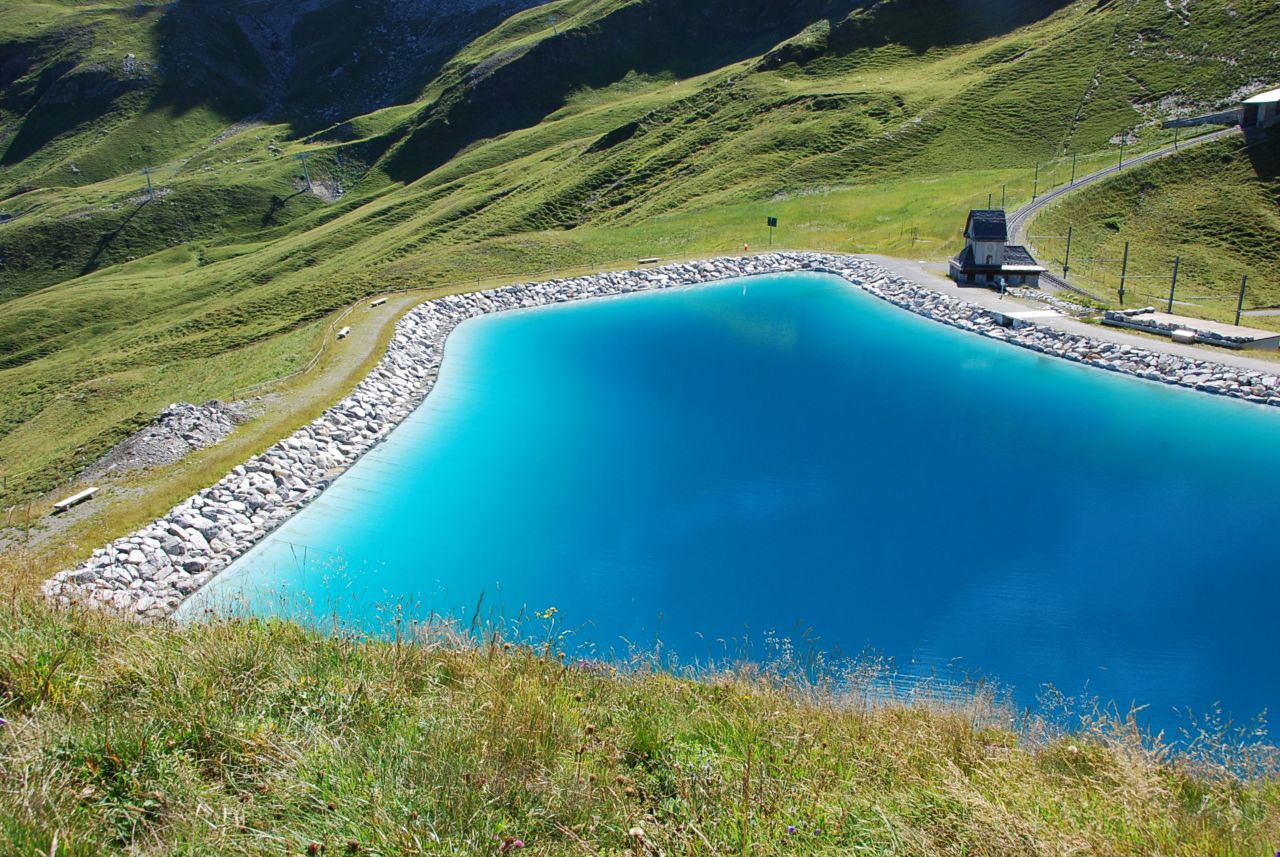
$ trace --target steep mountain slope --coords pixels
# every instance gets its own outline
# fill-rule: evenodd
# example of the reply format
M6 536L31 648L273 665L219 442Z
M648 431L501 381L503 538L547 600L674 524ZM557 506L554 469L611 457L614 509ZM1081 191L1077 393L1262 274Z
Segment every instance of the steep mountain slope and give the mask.
M1213 107L1262 78L1280 78L1280 11L1260 0L1167 7L1163 3L981 0L963 6L932 0L672 3L668 0L565 0L517 12L449 57L424 50L420 74L400 60L371 60L402 41L387 6L362 4L349 32L371 47L338 47L345 6L307 5L287 41L299 49L290 61L272 58L268 6L227 1L152 8L49 3L0 20L9 45L62 38L85 69L131 44L135 57L178 57L109 102L101 116L57 132L37 90L36 52L4 76L5 158L28 127L45 127L42 146L4 169L0 232L0 454L14 491L36 490L66 479L128 426L175 399L226 395L304 363L318 332L308 324L365 293L414 286L465 287L482 278L647 256L722 251L761 239L764 208L783 216L790 245L945 255L966 207L1007 185L1011 201L1030 196L1034 165L1059 182L1072 152L1102 155L1121 134L1137 145L1159 141L1158 121L1165 112ZM166 68L183 67L189 100L163 99ZM158 167L154 202L135 170L146 162ZM342 81L373 76L369 102ZM505 14L511 7L482 4L459 15ZM308 153L309 188L295 155Z
M126 3L85 5L65 0L35 4L6 0L0 10L0 159L0 191L24 184L82 185L160 162L207 142L229 124L254 117L287 122L294 133L310 131L390 105L413 101L457 50L533 0L308 0L284 4L258 0L212 0L166 4Z

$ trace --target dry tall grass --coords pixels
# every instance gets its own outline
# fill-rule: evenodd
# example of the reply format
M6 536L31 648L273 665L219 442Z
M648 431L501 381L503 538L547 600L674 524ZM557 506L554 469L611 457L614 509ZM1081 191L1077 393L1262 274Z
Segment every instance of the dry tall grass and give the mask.
M437 634L413 642L313 633L284 622L226 621L188 627L146 626L83 612L61 612L16 595L0 612L0 851L6 855L195 854L467 854L524 853L600 855L688 854L1269 855L1280 841L1280 787L1272 771L1247 779L1224 763L1173 756L1098 720L1068 734L1010 726L1007 712L980 693L965 704L881 704L856 672L825 687L785 679L783 670L725 670L694 680L663 671L564 660L551 649Z

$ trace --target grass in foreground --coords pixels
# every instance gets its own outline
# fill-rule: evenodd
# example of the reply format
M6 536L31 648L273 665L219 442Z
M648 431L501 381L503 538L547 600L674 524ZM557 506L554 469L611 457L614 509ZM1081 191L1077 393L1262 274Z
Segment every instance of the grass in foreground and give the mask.
M493 854L497 853L594 854L1269 854L1280 839L1280 786L1165 758L1116 733L1098 728L1059 738L1018 739L988 707L868 707L856 686L846 695L790 685L767 673L725 672L698 682L643 668L626 674L519 646L374 642L310 633L288 623L226 622L186 628L146 627L93 614L58 612L21 597L6 605L0 633L0 839L7 854Z

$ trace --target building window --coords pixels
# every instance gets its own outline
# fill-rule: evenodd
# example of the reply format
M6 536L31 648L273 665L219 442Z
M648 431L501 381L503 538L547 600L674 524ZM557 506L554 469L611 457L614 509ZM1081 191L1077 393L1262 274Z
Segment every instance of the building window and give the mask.
M986 264L990 266L993 262L993 256L989 254L986 257Z

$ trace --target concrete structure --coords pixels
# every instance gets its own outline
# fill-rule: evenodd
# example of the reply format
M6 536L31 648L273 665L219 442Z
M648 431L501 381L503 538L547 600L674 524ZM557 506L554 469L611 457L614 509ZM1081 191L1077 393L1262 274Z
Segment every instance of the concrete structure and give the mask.
M1234 349L1266 350L1271 351L1280 349L1280 333L1207 320L1189 318L1157 311L1152 307L1135 309L1107 311L1103 320L1105 325L1134 329L1156 335L1169 336L1177 342L1194 342Z
M1245 130L1270 128L1280 122L1280 89L1273 89L1247 98L1237 107L1198 116L1165 120L1161 126L1165 128L1177 128L1206 125L1239 126Z
M1001 210L972 210L969 214L964 233L966 247L950 262L950 277L958 283L966 285L984 285L995 288L1003 286L1024 286L1035 288L1039 286L1039 277L1047 270L1038 264L1024 246L1008 244L1008 229L1005 212Z
M1244 100L1242 108L1241 126L1246 129L1271 127L1280 121L1280 89L1273 89Z

